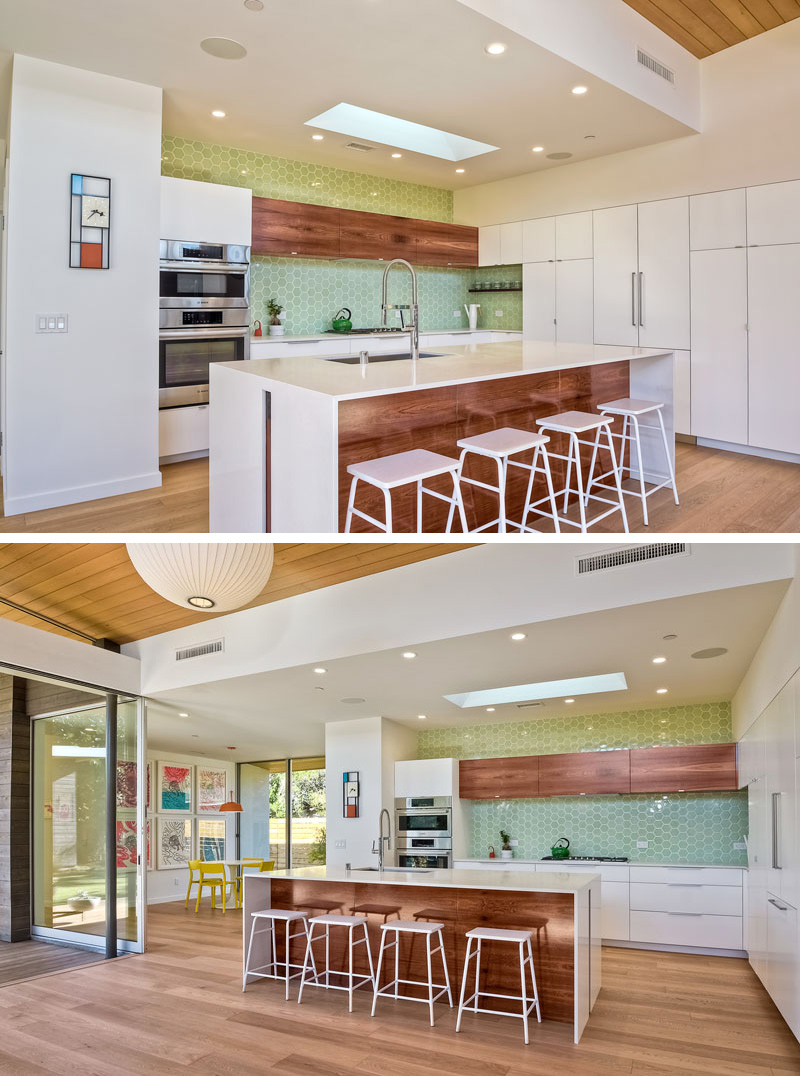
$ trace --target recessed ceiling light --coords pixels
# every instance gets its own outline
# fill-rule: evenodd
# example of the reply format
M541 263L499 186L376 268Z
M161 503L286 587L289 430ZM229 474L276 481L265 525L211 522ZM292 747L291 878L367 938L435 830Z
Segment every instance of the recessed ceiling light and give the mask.
M407 651L402 654L403 658L408 660L416 658L417 655L416 652L411 651Z
M495 712L496 707L487 707L486 710L486 712Z
M485 47L485 52L491 56L503 54L506 50L506 46L503 44L498 42L494 42Z
M575 702L575 698L567 698L564 700L566 704L571 704Z
M225 118L226 114L223 110L216 109L212 111L211 115L216 118Z
M259 11L263 10L264 6L263 0L244 0L244 5L248 10L253 11Z
M321 675L326 673L327 669L323 667L315 667L313 671L316 675L317 674Z
M455 170L457 174L463 174L465 171L465 169L463 168L458 168Z
M656 664L660 664L665 663L667 659L663 656L659 656L652 659L652 663Z
M545 147L541 146L537 145L537 146L532 147L532 152L537 153L543 152L544 148Z
M180 712L178 716L185 718L189 717L189 714L185 712Z
M419 720L425 720L427 719L427 715L421 714L417 715L417 716Z
M208 54L217 58L232 60L238 60L244 58L247 54L247 49L240 43L232 39L217 37L213 37L202 40L200 44L201 49Z
M397 159L402 157L402 153L392 153L391 156L392 158Z
M364 703L366 699L358 697L348 697L340 700L341 703L354 705Z
M678 636L675 634L666 634L661 638L666 641L670 641L675 640Z
M587 93L587 86L578 85L578 86L573 87L571 92L575 95L579 96L583 95Z
M521 632L516 632L511 634L510 638L514 641L520 641L526 639L526 634Z
M562 151L558 151L553 153L547 154L547 159L554 160L565 160L571 158L573 154L570 152Z
M658 694L664 694L668 692L668 689L664 688L660 688L656 690L657 695Z
M713 647L700 650L692 653L691 657L695 659L709 659L718 657L728 653L728 649L724 647Z
M311 136L312 140L319 141L324 140L324 136L320 134L314 134Z

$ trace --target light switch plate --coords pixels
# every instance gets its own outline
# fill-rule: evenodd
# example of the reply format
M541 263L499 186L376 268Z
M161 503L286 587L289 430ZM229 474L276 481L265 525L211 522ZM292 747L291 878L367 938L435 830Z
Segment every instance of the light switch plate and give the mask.
M39 314L35 315L35 331L37 334L42 333L68 333L68 315L63 313L55 314Z
M650 846L648 841L637 841L637 849L646 849Z
M733 842L733 850L740 851L747 851L747 843L739 841L741 842Z
M509 845L512 847L518 847L519 843L519 841L515 839L513 839L509 841Z
M499 310L495 310L495 316L498 317L503 317L503 311L504 310L500 309Z

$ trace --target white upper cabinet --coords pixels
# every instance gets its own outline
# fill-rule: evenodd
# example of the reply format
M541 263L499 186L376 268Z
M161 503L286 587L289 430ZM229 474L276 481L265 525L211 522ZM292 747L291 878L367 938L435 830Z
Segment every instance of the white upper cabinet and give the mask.
M800 396L800 361L797 356L800 336L800 243L750 248L748 252L749 334L749 445L800 455L800 419L798 411Z
M522 262L543 262L554 261L556 256L555 217L547 217L523 221L523 239Z
M479 227L479 256L478 260L480 266L491 266L501 264L501 254L500 233L501 225Z
M724 248L692 251L691 258L692 407L692 435L746 445L748 432L747 253L745 249Z
M555 263L546 261L523 264L523 339L550 342L556 342L556 284Z
M636 300L638 261L637 205L632 205L595 211L593 215L594 241L594 341L599 344L633 346L638 344L639 331Z
M638 296L639 346L685 350L690 348L689 243L689 214L688 197L639 204L638 210L639 282Z
M556 256L557 260L589 259L593 257L593 215L590 211L559 216L555 217Z
M764 778L766 771L766 757L765 746L764 715L762 714L750 727L739 742L737 749L737 760L739 783L740 788L747 786L759 778Z
M519 221L500 225L500 248L501 264L510 265L521 263L523 259L523 222Z
M252 191L246 188L167 177L161 177L160 239L163 239L250 246L252 230Z
M747 244L753 246L793 243L800 243L800 180L747 188L746 194L747 206Z
M593 343L593 264L591 258L558 262L555 267L556 291L556 338L558 342Z
M452 758L399 761L395 762L395 798L422 797L458 797L458 761Z
M709 193L690 197L690 242L692 250L703 250L746 246L747 240L746 207L746 195L745 188L733 190Z

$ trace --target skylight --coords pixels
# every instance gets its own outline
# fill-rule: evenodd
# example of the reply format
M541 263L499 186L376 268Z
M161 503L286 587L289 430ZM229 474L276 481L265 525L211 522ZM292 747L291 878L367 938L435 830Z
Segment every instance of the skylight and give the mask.
M628 689L624 673L620 672L560 680L495 688L443 696L449 701L462 708L542 700Z
M307 121L306 125L334 132L455 162L497 150L497 147L430 127L346 103L341 103Z

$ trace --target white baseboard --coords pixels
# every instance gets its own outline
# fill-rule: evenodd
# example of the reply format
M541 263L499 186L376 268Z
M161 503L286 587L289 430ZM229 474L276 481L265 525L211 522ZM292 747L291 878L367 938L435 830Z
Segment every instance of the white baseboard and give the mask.
M162 483L162 477L159 471L90 485L73 487L22 496L6 497L4 503L4 512L7 517L50 508L67 506L112 496L160 487Z
M191 452L181 453L159 457L159 466L163 465L201 458L209 458L209 449Z
M800 455L774 450L703 438L698 436L696 440L696 445L769 459L800 464Z
M747 959L747 953L743 950L710 948L702 947L670 945L661 943L647 943L616 940L602 939L603 946L666 952L670 952Z

